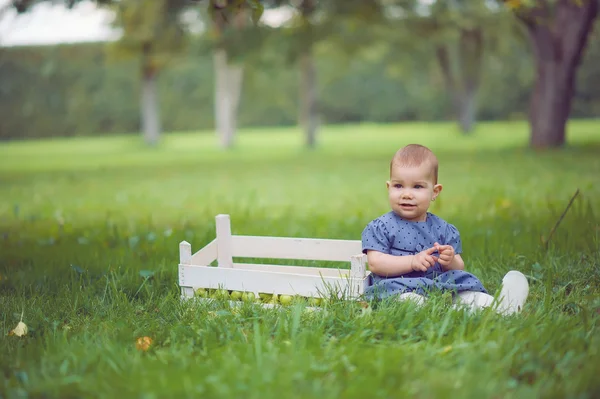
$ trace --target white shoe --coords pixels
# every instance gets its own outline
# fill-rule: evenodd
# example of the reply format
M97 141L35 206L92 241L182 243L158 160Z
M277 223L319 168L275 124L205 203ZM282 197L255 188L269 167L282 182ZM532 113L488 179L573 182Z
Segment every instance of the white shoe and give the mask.
M529 285L527 279L521 272L512 270L507 273L503 278L502 287L499 297L498 296L499 304L497 310L500 314L508 315L521 312L524 304L528 296L529 290Z

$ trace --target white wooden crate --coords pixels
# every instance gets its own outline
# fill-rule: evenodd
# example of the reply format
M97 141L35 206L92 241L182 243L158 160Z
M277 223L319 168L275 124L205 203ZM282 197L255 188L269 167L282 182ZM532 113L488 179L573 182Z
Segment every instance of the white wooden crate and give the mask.
M361 240L322 239L232 235L229 215L220 214L216 216L216 238L194 254L189 243L185 241L180 243L179 282L183 299L193 297L196 289L201 288L248 292L283 295L295 295L318 298L336 293L340 298L353 299L361 295L368 284L370 272L366 271L366 255L362 254ZM348 262L348 268L324 268L303 266L234 263L233 258L257 258L337 261ZM217 266L210 265L217 259Z

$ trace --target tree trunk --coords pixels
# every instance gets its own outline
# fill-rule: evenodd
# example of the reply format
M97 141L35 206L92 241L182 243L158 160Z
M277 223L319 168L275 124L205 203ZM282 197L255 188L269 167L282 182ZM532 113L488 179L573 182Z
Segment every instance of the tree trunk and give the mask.
M467 134L472 132L476 120L477 108L477 92L479 88L481 72L483 60L483 31L478 27L469 29L463 28L461 32L458 49L462 88L459 115L459 124L463 133Z
M480 28L462 29L459 41L456 50L454 60L451 59L447 46L441 45L436 48L436 56L443 75L445 85L451 100L454 117L457 121L462 132L466 134L471 133L475 125L477 110L477 91L479 86L483 49L483 43L482 32Z
M317 93L316 68L311 49L301 53L300 59L300 123L305 132L305 143L308 148L316 148L316 137L319 124L317 105Z
M466 89L462 94L459 103L458 119L460 128L462 132L466 134L472 132L475 124L476 118L476 112L477 108L476 99L476 89Z
M215 89L215 121L216 129L222 148L230 148L233 146L235 133L237 126L237 117L243 80L243 66L230 63L225 49L221 48L214 51L214 65L216 78Z
M142 73L141 107L141 124L144 140L149 145L154 146L158 144L161 131L160 120L160 116L156 83L157 72L149 65L144 65Z
M570 112L575 88L576 71L581 61L590 31L598 12L598 0L585 0L580 4L572 0L558 0L553 19L549 4L545 1L540 1L537 7L518 15L526 25L533 49L536 68L536 79L530 105L530 146L534 148L550 148L563 146L566 138L566 127Z

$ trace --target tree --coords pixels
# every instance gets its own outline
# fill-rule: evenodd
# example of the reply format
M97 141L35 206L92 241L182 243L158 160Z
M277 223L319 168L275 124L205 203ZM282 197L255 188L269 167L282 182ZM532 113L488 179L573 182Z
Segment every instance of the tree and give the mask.
M299 83L299 122L305 132L305 143L308 148L315 148L317 132L319 126L318 113L317 80L317 73L313 53L313 47L315 40L313 28L311 26L311 19L315 12L317 7L317 0L301 0L297 5L300 17L298 29L300 35L304 40L300 41L299 55L298 60L300 76Z
M327 42L350 58L364 45L368 44L370 35L366 32L375 27L370 24L375 20L374 15L379 16L379 0L333 0L325 2L316 0L265 0L265 5L270 8L286 6L292 9L294 15L286 26L280 29L276 38L266 43L270 47L280 48L288 65L295 65L299 71L298 123L303 128L306 148L316 148L320 116L318 94L317 66L315 60L315 48L318 44ZM284 47L280 47L282 42Z
M477 110L476 97L480 83L484 49L484 26L488 11L477 6L474 11L470 6L474 3L437 1L433 4L431 19L439 33L450 30L451 39L437 40L435 47L436 58L440 67L453 108L453 112L463 133L470 133L475 125ZM456 18L456 13L461 13L460 19Z
M518 19L524 26L529 36L535 62L536 74L534 89L531 96L529 117L530 125L530 145L534 148L550 148L563 146L566 138L566 129L575 91L576 74L584 53L587 42L598 14L598 0L503 0L506 5L512 9Z
M243 63L239 55L248 49L239 49L247 30L255 26L262 14L264 8L259 0L210 0L207 9L212 27L211 34L214 39L213 55L214 59L215 83L215 126L220 139L220 143L223 148L229 148L233 146L235 133L237 126L237 119L243 80Z
M145 142L150 145L156 145L159 141L161 130L160 113L157 86L157 79L160 72L183 49L185 41L183 30L178 20L179 15L185 4L185 0L123 0L110 6L115 10L115 18L114 25L122 30L123 34L119 40L109 46L110 54L117 58L138 58L140 62L141 89L140 102L141 126Z
M508 29L504 13L499 12L484 1L474 0L457 0L451 1L441 0L426 2L415 2L404 0L398 0L393 4L403 12L394 14L395 29L403 46L410 46L415 52L420 47L432 51L441 74L451 106L452 113L463 133L468 133L473 130L477 117L478 102L477 95L481 82L485 60L484 56L489 43L502 35L506 36Z

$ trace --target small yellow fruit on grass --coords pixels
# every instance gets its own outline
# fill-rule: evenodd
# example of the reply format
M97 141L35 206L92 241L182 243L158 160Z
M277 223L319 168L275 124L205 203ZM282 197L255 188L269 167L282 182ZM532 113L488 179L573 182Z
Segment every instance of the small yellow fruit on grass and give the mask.
M148 350L153 342L151 338L147 336L143 336L145 337L139 337L136 341L136 349L137 349L144 352Z

